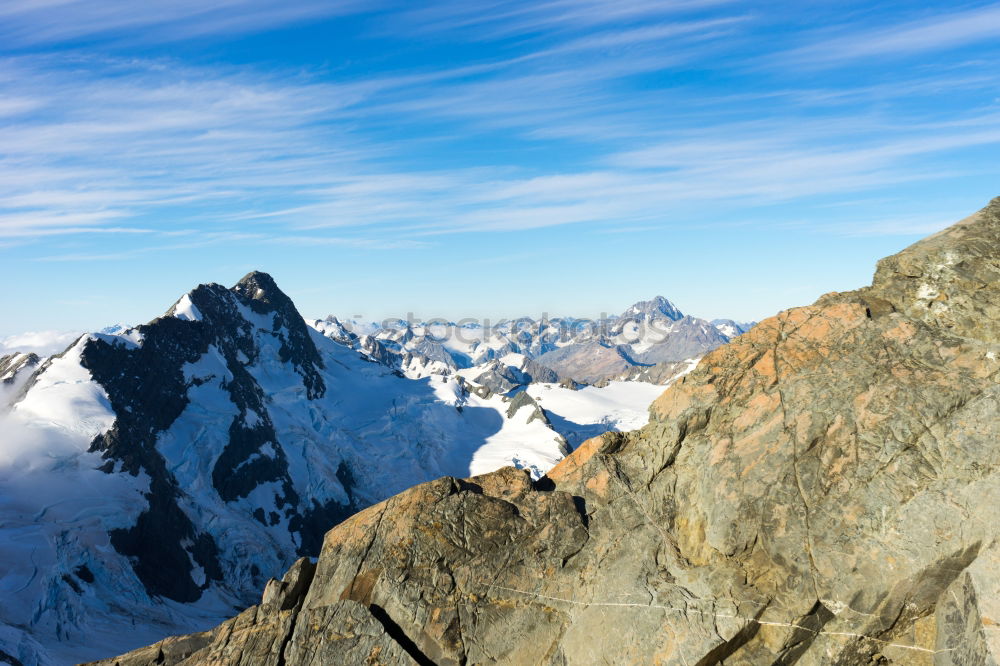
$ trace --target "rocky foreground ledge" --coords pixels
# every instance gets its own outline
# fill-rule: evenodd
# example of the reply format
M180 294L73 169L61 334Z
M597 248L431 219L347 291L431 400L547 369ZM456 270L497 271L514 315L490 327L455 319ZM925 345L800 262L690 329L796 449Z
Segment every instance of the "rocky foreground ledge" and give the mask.
M538 483L513 468L466 480L447 478L423 484L353 516L328 533L317 565L300 560L282 580L269 583L262 602L209 632L170 639L101 664L478 664L660 663L687 666L715 664L996 664L1000 651L1000 198L982 211L880 263L871 288L827 295L811 306L787 310L705 357L697 369L655 401L650 425L634 433L605 435L584 444Z

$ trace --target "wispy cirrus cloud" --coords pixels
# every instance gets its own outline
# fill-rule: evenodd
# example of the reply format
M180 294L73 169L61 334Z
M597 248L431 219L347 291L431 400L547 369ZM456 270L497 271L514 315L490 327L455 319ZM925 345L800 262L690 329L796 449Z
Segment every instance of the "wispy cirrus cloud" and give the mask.
M846 34L819 39L781 55L780 59L810 65L831 65L863 58L880 57L904 58L913 54L971 45L1000 36L1000 4L990 5L942 13L935 12L919 19L872 28L865 26L846 26L840 30Z
M477 41L554 32L587 30L615 24L656 21L682 13L712 8L730 3L734 0L545 0L529 3L512 0L495 0L475 4L453 0L449 0L398 13L390 18L389 25L394 28L405 27L423 32L458 32L460 38Z
M434 128L416 127L411 138L392 146L372 140L358 123L397 122L402 115L415 127L432 121L448 108L464 122L523 126L528 133L560 114L573 119L584 99L591 106L601 103L600 82L632 74L650 65L632 58L571 68L552 62L559 54L551 48L531 55L532 69L503 59L479 70L470 80L467 66L400 76L390 73L360 81L330 82L316 72L287 77L235 69L184 66L174 61L83 57L18 56L0 61L0 94L20 101L8 109L9 122L0 132L0 237L130 231L155 214L160 231L170 231L170 214L215 225L279 223L293 229L410 224L460 215L465 219L484 218L461 210L467 199L462 190L489 188L492 182L512 177L510 169L488 164L473 170L399 172L393 162L412 150L411 144L438 140ZM591 41L570 40L564 48L576 53L674 35L680 44L732 21L717 20L661 26ZM477 111L474 100L506 98L507 104Z
M79 232L84 228L107 232L123 228L122 219L138 220L156 211L184 211L199 218L233 215L256 207L269 196L295 196L336 181L337 174L350 172L364 152L359 142L331 127L318 127L364 96L359 86L338 86L311 81L293 82L221 69L192 69L161 62L88 61L69 68L34 58L10 58L0 62L0 70L17 75L0 78L0 96L10 90L30 90L31 110L9 117L0 132L0 237Z
M996 194L1000 87L997 2L925 3L740 3L721 0L553 0L280 2L276 0L168 1L11 0L0 4L0 251L6 280L31 282L31 295L8 289L4 310L42 313L32 328L60 328L73 307L82 327L119 319L119 305L146 299L137 285L155 277L169 296L193 283L257 266L329 294L334 280L364 286L365 293L336 292L359 309L379 289L387 300L437 298L444 283L480 301L491 278L503 276L492 297L567 280L563 261L599 261L609 251L641 256L629 270L580 277L555 297L571 302L579 293L632 292L638 271L653 281L704 270L683 252L661 253L684 240L708 242L728 255L729 275L756 271L740 254L787 245L789 256L814 256L817 233L835 237L832 246L854 235L914 235ZM512 289L503 263L521 250L538 259L530 288ZM744 297L717 313L753 318L789 304L775 301L749 310ZM456 286L454 267L482 261L498 267ZM78 292L102 295L86 306L60 304L68 275ZM758 293L774 294L773 284L759 284ZM852 249L880 246L872 237Z
M0 42L8 49L99 39L123 42L169 42L205 36L248 33L314 19L371 11L379 6L378 0L340 0L333 2L318 0L297 0L293 2L274 2L270 0L215 0L209 3L192 0L147 0L140 2L125 0L6 0L0 7Z
M78 51L7 56L0 66L0 239L121 234L136 241L118 252L71 252L66 260L124 257L183 248L160 240L194 223L230 241L385 249L426 247L445 234L528 229L576 224L652 228L709 205L726 208L864 191L960 174L958 165L929 166L925 159L1000 142L991 109L971 106L952 113L946 125L932 110L899 106L903 101L997 85L998 76L980 63L950 63L946 72L925 68L889 82L831 86L780 80L768 86L701 89L688 75L709 60L735 81L746 74L731 55L752 46L759 18L738 5L708 0L658 1L549 0L541 3L493 2L488 11L450 2L381 15L380 24L415 34L460 31L469 42L517 38L478 60L385 69L372 76L340 75L321 68L273 69L185 64L166 58L99 57ZM357 4L302 3L295 7L254 0L229 0L218 6L160 2L127 11L115 3L97 8L70 0L50 0L53 17L41 15L41 5L16 0L0 9L12 44L51 43L81 38L110 40L139 24L166 40L185 34L248 31L336 12L363 11ZM867 44L939 48L989 35L997 9L986 7L874 29L858 28L791 50L785 47L812 33L804 30L762 50L770 57L809 60L809 52L859 58ZM465 151L472 142L513 148Z

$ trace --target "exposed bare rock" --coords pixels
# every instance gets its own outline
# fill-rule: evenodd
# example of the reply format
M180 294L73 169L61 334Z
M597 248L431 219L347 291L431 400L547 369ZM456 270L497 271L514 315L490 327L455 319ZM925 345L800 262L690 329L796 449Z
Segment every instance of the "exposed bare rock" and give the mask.
M12 354L0 356L0 382L9 385L13 385L18 378L19 374L26 371L31 373L40 362L40 358L35 353L14 353Z
M41 358L33 353L15 353L7 355L0 355L0 408L4 407L18 397L24 386L28 384L42 362ZM0 658L4 658L1 653Z
M523 407L529 407L531 413L529 417L529 422L535 419L539 419L548 422L544 412L538 404L525 390L518 393L511 399L507 409L508 418L512 418L517 411Z
M108 664L326 664L330 663L543 664L650 663L685 665L733 664L911 664L962 665L995 664L1000 653L1000 266L1000 199L983 212L880 263L872 287L823 297L816 305L784 311L706 356L695 371L674 383L653 405L651 423L642 430L590 439L534 485L525 473L510 468L465 481L448 478L423 484L355 515L329 532L299 614L265 605L251 609L207 635L208 643L185 660L149 648Z
M300 558L289 570L281 581L272 578L266 585L261 604L266 607L274 607L280 610L288 610L293 608L302 600L315 573L315 565L307 558Z
M596 340L592 340L549 351L538 358L538 363L555 371L559 376L572 378L582 382L597 382L610 376L621 375L637 364L630 358L626 347Z
M553 383L559 382L560 378L555 371L538 363L527 357L522 355L519 364L514 365L498 360L491 361L484 366L482 373L476 376L473 380L476 384L485 387L495 394L506 394L528 384L536 382Z
M605 385L611 381L640 381L662 385L667 385L677 377L690 369L692 364L696 364L699 359L695 358L686 361L664 362L649 366L633 366L618 376L603 380L593 385L598 386Z

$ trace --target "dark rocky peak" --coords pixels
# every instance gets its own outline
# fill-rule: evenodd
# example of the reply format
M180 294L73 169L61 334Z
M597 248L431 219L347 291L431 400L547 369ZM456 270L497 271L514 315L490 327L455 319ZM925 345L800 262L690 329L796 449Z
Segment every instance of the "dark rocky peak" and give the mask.
M168 309L164 316L174 317L187 321L198 321L228 315L235 315L234 302L228 289L216 283L200 284L191 291L184 295Z
M203 322L210 330L208 334L215 344L226 347L233 345L251 362L256 360L255 327L259 327L280 340L279 355L281 362L291 363L302 377L309 399L321 397L325 392L325 386L318 370L323 367L323 361L309 333L309 328L289 297L280 290L268 274L256 271L244 276L231 290L214 283L200 285L180 299L168 312L170 316ZM262 320L252 321L253 317L247 317L241 306L262 317Z
M548 425L549 421L544 411L532 397L525 391L520 391L514 395L511 399L506 412L508 418L513 418L518 411L523 407L530 407L530 414L527 421L529 423L537 418Z
M621 319L635 319L639 320L665 318L672 320L680 320L684 315L676 306L663 296L657 296L649 301L641 301L633 305L622 314Z
M335 317L328 317L327 319L315 321L311 326L319 331L325 336L345 346L352 347L356 347L359 342L360 336L351 331L340 321Z
M405 323L405 328L403 328L398 336L396 336L396 339L399 343L404 344L408 343L413 340L416 336L411 325L409 323Z
M493 394L506 394L530 383L539 382L553 383L558 382L560 378L556 372L524 356L519 366L508 365L499 359L490 360L484 371L475 378L475 382L488 388Z
M269 274L258 271L253 271L244 276L231 290L247 299L267 305L270 309L295 308L287 295L279 289L275 281Z
M265 273L251 273L230 290L218 284L201 284L176 302L164 316L129 331L128 345L119 336L97 335L88 340L81 354L81 363L104 389L116 417L113 427L93 440L91 450L100 452L107 462L100 468L105 472L149 475L148 507L133 526L111 531L111 542L117 551L131 558L136 573L150 594L186 603L197 600L209 583L223 579L216 543L208 533L199 531L178 504L186 489L180 488L171 470L177 461L166 461L157 447L157 438L174 424L190 403L189 389L207 381L218 381L238 410L228 429L228 440L211 470L211 484L223 502L236 502L262 484L274 482L281 489L275 505L293 518L300 499L291 484L285 453L280 447L266 406L269 399L251 371L268 349L276 349L280 362L289 364L301 378L308 400L324 396L325 386L319 371L323 364L306 324L291 302ZM207 355L212 348L223 365L212 376L192 376L186 369ZM204 581L194 581L192 562L205 570ZM305 544L305 527L290 524L291 530L302 532Z
M392 353L378 340L371 336L362 336L359 340L358 347L367 357L373 361L392 368L398 369L400 362L400 356Z
M283 361L291 361L302 374L310 393L310 397L320 397L325 391L325 387L316 369L323 367L323 362L310 336L308 327L289 297L280 290L271 276L263 272L253 271L240 280L231 290L236 295L246 299L251 308L260 313L274 312L274 329L276 333L282 331L287 332L280 353Z

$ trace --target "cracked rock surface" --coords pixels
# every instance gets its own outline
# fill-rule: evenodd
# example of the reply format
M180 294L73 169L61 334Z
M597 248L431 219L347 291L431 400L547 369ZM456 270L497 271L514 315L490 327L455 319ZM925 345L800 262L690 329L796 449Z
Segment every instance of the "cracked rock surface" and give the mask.
M135 666L150 664L329 664L333 663L538 664L648 663L706 666L710 664L858 664L995 665L1000 648L1000 198L984 210L880 263L871 288L823 296L816 304L783 312L706 356L695 371L678 381L653 404L651 424L635 433L611 433L588 441L537 483L513 467L469 480L446 478L420 485L352 517L328 532L315 571L304 561L267 589L264 602L207 633L174 639L102 663Z

